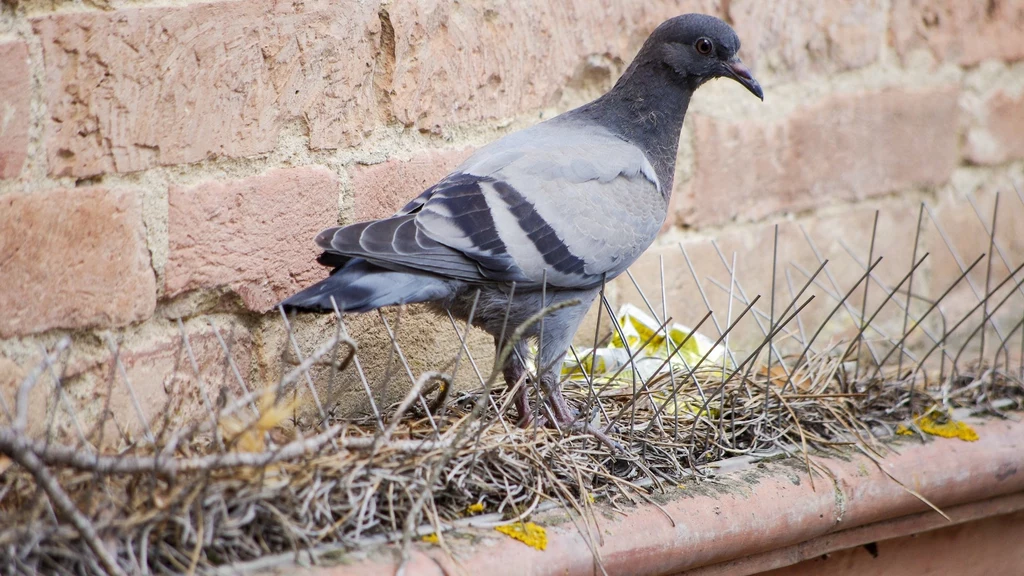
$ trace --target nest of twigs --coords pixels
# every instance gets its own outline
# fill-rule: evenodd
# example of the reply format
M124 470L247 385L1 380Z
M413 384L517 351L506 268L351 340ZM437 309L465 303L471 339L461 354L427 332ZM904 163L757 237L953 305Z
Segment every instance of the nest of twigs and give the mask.
M661 372L644 384L618 380L590 386L587 379L567 383L566 396L622 447L616 451L587 434L567 434L555 429L517 429L506 415L510 393L488 394L485 388L455 398L433 414L420 394L429 383L445 380L440 374L426 373L401 403L359 422L325 422L307 431L288 426L287 389L300 379L299 368L268 394L252 394L218 410L213 421L206 418L188 429L102 453L25 437L15 427L0 429L0 450L7 455L0 484L3 520L0 530L0 571L6 574L188 573L298 550L323 553L376 543L404 541L459 525L471 510L490 514L476 524L511 522L527 517L545 502L581 511L601 499L613 506L645 499L653 490L710 473L709 464L728 456L832 450L894 433L897 424L909 422L911 401L916 408L1021 408L1024 396L1017 370L975 369L927 386L923 370L900 376L889 369L872 374L839 354L849 348L836 345L829 350L756 367L707 367Z

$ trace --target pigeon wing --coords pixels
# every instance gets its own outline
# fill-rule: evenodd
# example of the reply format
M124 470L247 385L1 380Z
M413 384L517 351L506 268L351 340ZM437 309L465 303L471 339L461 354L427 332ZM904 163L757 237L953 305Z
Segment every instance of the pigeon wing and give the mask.
M652 241L664 219L667 201L660 189L653 168L638 148L603 130L556 124L540 124L482 148L449 176L411 202L392 218L326 230L316 240L327 253L362 258L386 268L423 271L469 282L515 282L526 287L537 287L545 280L551 285L568 288L592 287L623 272Z

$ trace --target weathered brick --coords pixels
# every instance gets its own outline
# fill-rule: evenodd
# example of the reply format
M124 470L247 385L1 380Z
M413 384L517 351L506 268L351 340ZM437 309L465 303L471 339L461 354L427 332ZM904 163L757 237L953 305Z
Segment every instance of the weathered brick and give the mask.
M169 192L169 256L165 271L166 296L174 296L189 290L227 287L239 294L246 306L256 311L266 311L285 296L326 276L325 269L315 262L318 251L312 240L320 230L337 223L339 186L336 175L320 166L273 170L263 175L236 180L207 182L191 188L172 186Z
M0 178L12 178L19 175L27 157L28 135L30 112L31 81L29 70L29 58L27 46L24 42L0 42Z
M860 208L837 215L780 223L776 280L775 312L778 317L793 298L787 282L787 269L796 292L820 264L799 226L805 229L821 255L829 260L828 269L839 288L835 288L823 272L818 279L828 292L813 284L801 298L801 302L813 294L816 299L800 314L806 332L814 332L837 302L827 293L844 294L856 284L863 272L862 266L850 256L842 244L850 248L861 262L867 261L875 210L871 208ZM687 240L683 242L710 305L724 330L728 316L730 276L712 242L716 242L728 263L736 252L737 280L749 299L762 295L757 308L767 315L770 309L774 224L758 224L750 227L721 232L712 237ZM674 243L651 248L629 269L658 314L662 314L659 260L664 259L666 302L673 321L695 326L707 311L679 245ZM912 203L881 206L874 258L884 257L874 273L891 287L896 285L910 268L918 206ZM760 343L763 335L749 312L730 336L730 344L738 351L750 351ZM833 335L853 336L854 324L845 310L840 310L832 319L818 342L823 345ZM619 277L614 284L619 303L630 302L646 311L646 305L628 277ZM902 318L894 304L889 303L878 319L878 326L899 331ZM869 289L869 311L883 303L884 295L875 283ZM736 287L731 318L736 319L745 306ZM863 298L862 284L849 300L858 314ZM718 336L714 322L707 320L700 332L713 339ZM927 266L915 276L915 293L923 288ZM796 333L799 327L795 321L790 327ZM917 258L927 251L922 247Z
M50 119L45 128L51 174L79 176L139 170L156 165L192 162L213 156L241 157L267 152L275 147L281 127L287 122L304 118L313 148L332 148L357 142L376 120L376 97L372 85L373 64L380 31L377 2L352 0L293 3L260 0L256 1L203 3L177 7L131 8L105 13L68 13L44 16L33 21L43 44L47 102Z
M1024 96L1024 92L1013 96L1002 90L998 90L986 97L981 107L979 123L970 129L967 136L967 157L973 162L980 164L998 164L1013 160L1024 158Z
M59 189L29 194L13 193L0 197L0 278L0 338L39 332L54 328L85 328L123 325L149 317L155 308L156 291L138 198L130 191L87 187L74 189Z
M1009 0L982 2L955 0L894 0L891 9L891 41L900 55L905 57L916 48L928 48L938 60L955 62L964 65L972 65L986 59L1014 61L1024 58L1024 43L1020 40L1024 31L1024 0Z
M176 426L206 415L203 394L215 403L224 388L228 398L236 398L242 391L213 330L204 317L185 324L185 333L199 369L200 379L196 375L180 331L174 326L157 327L135 334L127 334L120 344L118 356L149 426L157 433L165 423ZM130 431L136 436L140 435L142 428L124 376L115 366L113 354L108 353L90 363L77 363L64 374L66 384L74 397L77 412L87 427L92 428L99 420L109 395L109 409L119 428ZM234 323L223 325L218 322L216 327L229 350L233 361L248 384L252 353L252 337L244 326ZM107 441L116 442L116 428L110 426L106 432Z
M13 413L17 408L17 401L18 391L27 374L27 370L12 360L0 356L0 394ZM29 391L26 413L29 434L39 434L45 430L45 419L48 408L47 375L43 382L39 382Z
M960 194L943 197L935 208L934 213L962 263L967 267L981 255L987 255L969 274L969 280L960 281L943 303L942 308L950 325L955 324L979 302L978 296L985 293L986 280L989 270L990 239L986 229L990 230L996 191L1001 192L997 217L995 238L998 249L992 252L990 287L996 286L1006 278L1011 270L1024 262L1024 206L1008 183L997 178L993 181L968 188L964 192L971 190L984 224L966 198ZM937 297L958 278L962 270L935 226L929 221L923 233L931 251L932 266L931 297ZM1004 326L1009 327L1021 321L1024 308L1024 299L1018 294L1005 304L995 318ZM981 322L981 311L973 316L967 331L971 330ZM1008 282L993 301L993 307L1011 288ZM1004 255L1009 262L1010 268L1001 260Z
M607 88L623 63L629 60L652 29L666 19L687 12L720 13L719 2L712 0L661 0L639 3L626 0L607 0L597 9L590 0L498 2L479 0L454 3L441 0L397 0L386 7L394 29L395 53L391 97L391 112L399 122L435 132L450 123L499 119L558 103L566 84L597 81ZM615 62L612 69L600 65L596 71L587 63L590 59Z
M427 371L440 371L450 373L461 343L449 320L425 309L425 305L411 305L403 308L391 307L382 310L396 336L408 366L415 378ZM403 362L395 353L384 325L376 312L361 314L345 314L345 320L348 332L359 346L358 353L361 368L379 408L401 400L411 385ZM332 377L329 363L323 363L310 370L313 381L324 408L345 417L371 413L369 401L354 364ZM255 371L266 385L276 384L281 374L295 366L289 361L281 361L282 355L294 358L290 351L292 346L280 318L269 317L264 322L260 349L261 355ZM463 355L456 377L455 389L462 390L480 386L480 381L473 366L473 361L485 380L493 365L494 340L481 330L473 328L468 339L469 353L474 361ZM332 315L306 315L297 317L293 324L293 334L305 356L310 354L336 333L336 321ZM315 414L315 406L308 397L303 386L299 393L303 401L305 415ZM347 352L347 347L340 347L342 358ZM459 332L463 331L465 323L459 323Z
M958 90L955 86L916 90L889 89L878 92L834 95L800 108L782 120L761 122L754 120L730 121L696 115L692 120L694 128L695 175L690 185L681 189L690 196L678 201L683 210L678 219L695 227L733 220L754 220L776 212L802 210L840 200L863 198L916 186L930 186L945 182L958 162Z
M881 0L846 0L827 2L804 0L778 3L753 0L735 0L728 3L728 15L742 42L742 57L747 64L756 67L759 73L766 68L783 77L798 77L811 73L834 72L861 67L877 61L885 32L885 17Z
M352 170L352 182L354 193L354 215L356 220L363 220L383 218L391 215L420 193L448 174L472 153L472 149L446 151L431 151L407 160L390 160L380 164L369 166L359 166Z

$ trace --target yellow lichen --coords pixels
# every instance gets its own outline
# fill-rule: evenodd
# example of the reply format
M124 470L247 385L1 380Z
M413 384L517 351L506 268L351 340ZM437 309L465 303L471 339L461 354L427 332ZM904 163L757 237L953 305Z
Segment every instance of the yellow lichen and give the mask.
M920 431L930 435L946 438L957 438L964 441L973 442L978 440L979 436L975 430L965 422L954 420L950 414L934 410L918 417L914 421ZM900 435L913 435L913 431L906 426L902 425L897 427L896 433Z
M474 514L479 514L485 510L485 505L480 502L469 505L466 509L466 513L471 515Z
M542 551L546 549L547 543L547 538L546 531L543 527L531 522L499 526L494 529L497 531L522 542L531 547Z
M425 535L420 539L424 542L432 544L439 544L439 537L435 532L430 534Z

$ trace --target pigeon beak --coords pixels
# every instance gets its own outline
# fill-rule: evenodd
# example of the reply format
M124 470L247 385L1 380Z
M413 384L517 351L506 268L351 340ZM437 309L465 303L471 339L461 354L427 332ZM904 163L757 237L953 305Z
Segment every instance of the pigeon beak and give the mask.
M741 61L738 57L734 57L726 63L726 67L727 75L738 82L763 101L764 99L763 91L756 79L754 79L750 71Z

